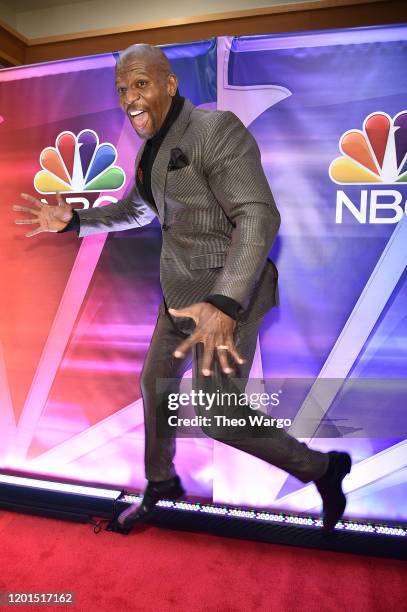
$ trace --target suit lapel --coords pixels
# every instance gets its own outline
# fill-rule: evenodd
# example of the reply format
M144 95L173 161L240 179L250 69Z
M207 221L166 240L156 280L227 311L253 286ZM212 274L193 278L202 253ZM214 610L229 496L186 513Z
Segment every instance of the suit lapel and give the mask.
M176 147L178 143L183 135L188 124L189 118L194 106L189 100L185 99L181 112L169 130L165 138L160 147L152 167L151 178L151 187L161 223L164 223L165 213L165 189L169 162L172 148Z
M152 209L154 213L158 214L156 207L155 207L149 202L143 198L137 186L137 175L140 162L145 146L145 141L143 141L140 147L136 156L135 163L135 164L134 187L139 198L143 201Z
M138 151L135 161L135 175L137 178L137 174L138 168L141 158L143 152L145 147L145 141L142 141L142 143Z

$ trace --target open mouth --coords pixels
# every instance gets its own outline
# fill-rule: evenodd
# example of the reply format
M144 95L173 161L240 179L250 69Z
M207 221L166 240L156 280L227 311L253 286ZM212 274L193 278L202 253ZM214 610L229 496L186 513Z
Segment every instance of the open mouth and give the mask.
M136 129L140 129L141 130L146 126L148 119L148 112L141 109L138 110L133 110L128 112L128 114L133 125Z

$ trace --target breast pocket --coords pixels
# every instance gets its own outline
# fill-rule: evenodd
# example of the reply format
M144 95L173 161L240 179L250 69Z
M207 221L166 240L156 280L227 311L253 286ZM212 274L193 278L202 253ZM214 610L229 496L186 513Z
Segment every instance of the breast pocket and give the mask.
M191 180L191 178L195 176L196 173L193 166L191 164L179 169L168 170L166 178L167 185L177 185L182 182L187 180Z
M213 252L215 253L210 253L195 255L190 256L190 269L193 270L203 269L218 268L223 267L225 263L226 257L226 252Z
M203 189L204 185L204 177L198 173L192 164L183 168L170 171L167 172L165 190L165 199L171 204L172 201L176 202L187 203L195 205L199 205L200 200L205 201L204 193Z

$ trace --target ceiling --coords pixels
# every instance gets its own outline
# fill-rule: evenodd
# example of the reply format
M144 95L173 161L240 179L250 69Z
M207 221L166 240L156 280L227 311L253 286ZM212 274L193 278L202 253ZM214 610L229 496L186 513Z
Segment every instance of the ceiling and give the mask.
M84 0L1 0L1 3L11 11L15 13L53 7L58 6L81 3Z

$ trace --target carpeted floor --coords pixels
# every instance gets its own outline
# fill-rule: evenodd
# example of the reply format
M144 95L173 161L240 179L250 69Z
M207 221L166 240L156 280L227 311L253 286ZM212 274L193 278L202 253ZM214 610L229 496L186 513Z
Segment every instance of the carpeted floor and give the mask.
M76 599L74 607L18 606L18 610L70 610L92 612L122 612L130 610L160 612L172 610L181 612L216 611L319 612L343 610L347 612L390 612L407 608L407 564L397 560L375 558L228 539L215 536L171 531L148 527L141 531L125 536L104 531L96 535L92 526L0 511L0 591L57 592L74 591Z

